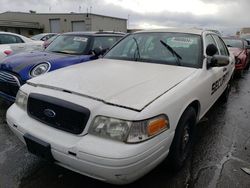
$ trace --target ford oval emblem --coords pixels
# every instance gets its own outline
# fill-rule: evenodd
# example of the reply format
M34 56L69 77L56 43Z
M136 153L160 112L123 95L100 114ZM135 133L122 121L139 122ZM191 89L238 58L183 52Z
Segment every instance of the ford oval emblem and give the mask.
M56 115L56 114L53 110L49 109L45 109L44 111L44 115L50 118L54 118Z

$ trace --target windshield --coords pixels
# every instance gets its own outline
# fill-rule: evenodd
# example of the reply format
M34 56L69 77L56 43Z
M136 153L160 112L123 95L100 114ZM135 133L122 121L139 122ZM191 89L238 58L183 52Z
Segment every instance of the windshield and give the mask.
M77 55L86 55L90 52L87 49L88 43L89 45L89 40L90 40L88 36L78 35L80 36L72 35L59 35L48 47L45 51L51 52L68 54Z
M226 44L228 47L243 48L243 44L242 40L234 39L223 39Z
M250 35L244 35L240 36L241 38L246 39L250 39Z
M37 34L39 35L35 35L30 38L33 40L39 40L44 36L46 35L44 34Z
M49 43L53 42L59 35L54 35L54 36L50 38L45 42Z
M105 55L104 59L105 58L124 60L145 62L165 64L186 66L195 67L200 67L201 65L199 59L201 52L201 41L200 36L191 34L177 33L163 33L139 33L130 35L121 41Z

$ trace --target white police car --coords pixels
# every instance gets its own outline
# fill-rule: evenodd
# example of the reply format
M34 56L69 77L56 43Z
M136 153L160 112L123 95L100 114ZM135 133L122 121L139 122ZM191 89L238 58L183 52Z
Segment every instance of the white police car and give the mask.
M26 144L29 151L54 162L64 167L91 177L114 184L124 184L132 182L141 177L159 164L168 156L174 168L179 169L182 165L190 152L196 124L204 115L220 96L225 100L229 91L229 82L234 70L234 60L229 54L227 47L218 35L212 32L199 30L154 30L138 32L127 36L115 46L101 59L88 63L71 66L28 81L18 92L15 103L9 109L7 113L7 122L14 133Z

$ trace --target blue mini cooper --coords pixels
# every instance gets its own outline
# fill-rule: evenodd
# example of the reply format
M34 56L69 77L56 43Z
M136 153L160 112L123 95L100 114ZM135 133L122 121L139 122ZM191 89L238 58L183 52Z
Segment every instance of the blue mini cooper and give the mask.
M4 99L5 101L14 102L16 94L20 86L26 83L26 81L32 78L57 69L76 64L96 59L101 55L108 49L117 41L124 36L124 33L114 32L72 32L70 33L66 33L59 36L47 47L45 51L37 52L29 52L16 54L8 57L3 60L0 64L0 97Z

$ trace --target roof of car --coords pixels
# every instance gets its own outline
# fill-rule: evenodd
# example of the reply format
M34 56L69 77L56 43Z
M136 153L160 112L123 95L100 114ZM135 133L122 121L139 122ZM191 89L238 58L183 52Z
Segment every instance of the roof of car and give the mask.
M121 32L105 31L90 31L88 32L69 32L62 34L65 35L87 35L91 36L90 35L92 36L99 35L97 36L102 35L122 35L122 36L126 34L126 33Z
M222 39L226 39L237 40L246 40L238 37L230 36L232 37L228 36L224 36L223 38L222 36Z
M55 35L59 33L40 33L33 36L40 35L45 35L43 36L48 35L53 35L51 34Z
M8 34L13 35L20 36L24 37L23 36L18 34L9 32L1 31L0 30L0 34Z
M140 33L155 32L167 32L182 33L192 34L203 35L201 34L205 31L212 33L215 33L207 30L200 29L190 28L168 28L166 29L158 29L144 30L136 32L134 33Z

